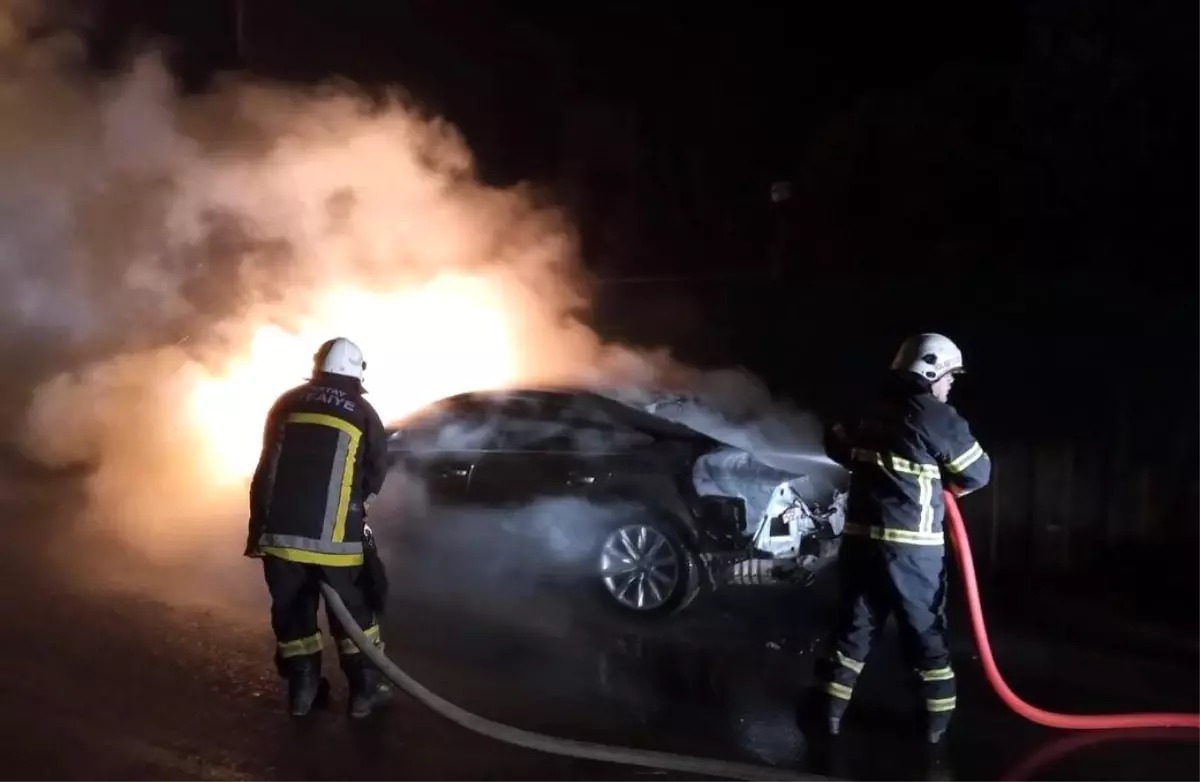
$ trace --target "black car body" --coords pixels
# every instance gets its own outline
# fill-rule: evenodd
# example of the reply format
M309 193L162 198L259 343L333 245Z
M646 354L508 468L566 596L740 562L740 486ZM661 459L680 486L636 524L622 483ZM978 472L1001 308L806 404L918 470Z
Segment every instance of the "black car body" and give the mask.
M599 586L601 599L631 616L658 617L678 612L703 591L731 583L806 582L834 557L843 521L844 496L838 483L767 464L748 452L642 408L591 391L567 389L521 389L460 394L429 405L390 428L389 452L393 467L419 479L432 506L512 510L557 497L585 501L588 506L613 510L599 524L579 525L571 518L555 519L557 531L582 539L590 583Z

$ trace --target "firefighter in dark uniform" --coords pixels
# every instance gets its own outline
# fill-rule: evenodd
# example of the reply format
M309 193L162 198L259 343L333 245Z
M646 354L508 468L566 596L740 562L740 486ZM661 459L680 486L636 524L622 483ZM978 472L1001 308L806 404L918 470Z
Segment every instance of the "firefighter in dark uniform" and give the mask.
M925 736L932 745L940 741L949 724L956 704L956 688L947 639L945 612L946 580L943 488L961 497L988 484L991 462L964 419L946 402L956 374L964 371L962 352L951 340L939 334L920 334L905 341L898 351L881 394L855 428L835 427L827 445L830 455L852 471L839 566L841 593L833 649L820 668L829 732L837 733L872 644L891 614L897 621L902 651L922 694Z
M271 622L277 643L276 666L288 683L290 713L301 717L310 711L324 686L321 676L322 637L318 625L321 579L335 588L367 636L380 645L377 619L364 564L364 541L371 542L365 523L365 506L382 488L386 471L386 433L377 413L364 397L362 379L366 365L359 347L345 338L326 341L315 354L312 379L280 396L267 416L262 453L250 488L250 517L246 556L262 558L265 578L272 599ZM350 691L350 715L363 718L389 699L392 692L380 673L353 644L331 612L326 611Z

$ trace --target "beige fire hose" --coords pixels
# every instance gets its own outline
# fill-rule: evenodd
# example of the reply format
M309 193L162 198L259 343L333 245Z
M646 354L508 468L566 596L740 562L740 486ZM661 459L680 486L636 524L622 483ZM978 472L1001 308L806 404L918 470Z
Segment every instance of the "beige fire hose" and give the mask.
M724 779L747 780L820 780L829 778L775 767L733 762L648 750L612 746L551 736L524 730L480 717L440 697L419 683L394 663L366 636L334 589L322 581L321 588L327 604L356 646L398 687L436 713L470 731L507 744L546 753L620 765L637 766Z

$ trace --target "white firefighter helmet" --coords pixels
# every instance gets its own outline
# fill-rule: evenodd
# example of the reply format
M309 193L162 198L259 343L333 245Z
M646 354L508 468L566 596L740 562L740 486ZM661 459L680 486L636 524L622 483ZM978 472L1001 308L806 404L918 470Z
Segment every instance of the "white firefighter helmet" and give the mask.
M366 368L366 364L361 349L353 342L345 338L339 337L323 343L314 356L314 371L342 375L362 380Z
M948 373L960 373L965 371L962 352L956 344L945 336L934 333L924 333L907 338L899 349L891 365L892 369L912 372L931 382L936 382Z

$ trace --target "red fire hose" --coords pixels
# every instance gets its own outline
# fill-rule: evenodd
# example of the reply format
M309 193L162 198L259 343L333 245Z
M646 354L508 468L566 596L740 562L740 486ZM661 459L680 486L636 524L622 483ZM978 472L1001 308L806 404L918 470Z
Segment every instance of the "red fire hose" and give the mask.
M1002 677L993 657L987 635L969 542L962 516L953 493L944 492L948 520L958 562L962 572L974 634L988 681L1001 699L1012 711L1033 722L1049 727L1073 730L1095 730L1157 728L1179 728L1200 729L1200 714L1174 713L1153 713L1094 715L1075 715L1055 713L1038 708L1022 700L1011 690Z

